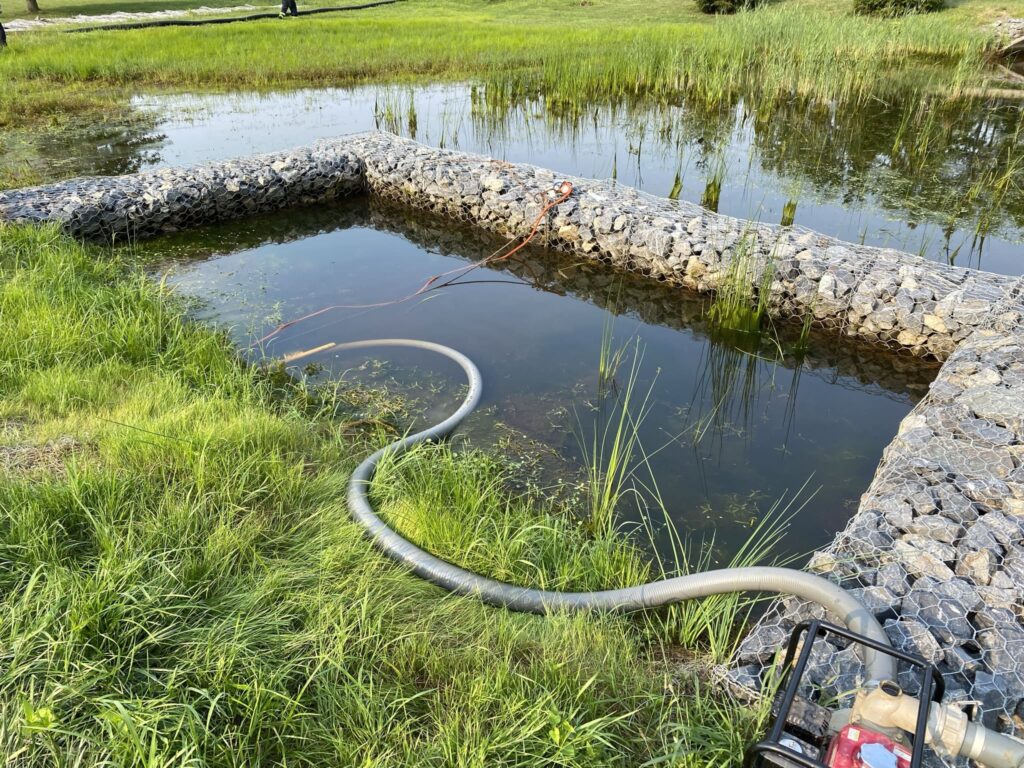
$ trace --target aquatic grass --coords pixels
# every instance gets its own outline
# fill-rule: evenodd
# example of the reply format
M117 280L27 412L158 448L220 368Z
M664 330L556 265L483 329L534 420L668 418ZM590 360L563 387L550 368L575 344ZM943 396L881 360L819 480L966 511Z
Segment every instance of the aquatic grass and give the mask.
M791 227L795 221L795 217L798 204L797 200L791 198L786 201L783 207L780 223L781 226L786 227Z
M738 568L761 565L785 566L793 562L794 557L779 557L791 521L813 497L813 493L806 493L806 484L789 498L776 499L747 529L745 539L727 561L720 562L714 534L699 539L679 531L654 485L646 487L665 519L658 532L660 540L668 539L671 552L671 568L662 562L663 577L701 572L718 568ZM756 608L773 598L732 593L678 604L648 617L648 626L653 635L683 647L698 650L702 657L714 663L723 664L733 657ZM653 543L654 528L647 527Z
M779 556L790 523L813 497L807 490L807 482L790 497L777 499L747 527L746 536L726 563L720 562L714 534L698 538L680 530L661 492L651 461L657 450L649 453L638 440L635 448L637 469L631 474L636 486L635 496L641 508L641 529L647 542L647 550L655 553L654 568L660 579L721 568L740 568L761 565L789 566L795 558ZM733 593L680 603L644 617L646 629L654 637L688 649L698 649L702 659L715 664L724 664L735 655L742 633L757 606L770 598ZM632 423L632 428L638 432L640 423Z
M728 259L715 287L715 293L708 312L709 319L719 328L729 331L757 335L762 329L762 325L767 313L771 284L774 277L774 249L767 259L761 259L754 235L747 232L741 232L737 241L727 256L723 253L723 260Z
M719 158L715 163L715 167L711 174L707 179L700 201L701 206L712 212L717 213L719 208L721 191L725 173L724 158Z
M584 426L584 419L576 411L576 432L586 474L587 520L590 530L598 537L609 536L616 529L616 515L623 498L635 491L632 482L638 466L636 462L640 448L640 428L650 411L652 404L653 380L645 391L641 387L643 348L637 338L631 345L628 368L622 385L599 387L592 411L588 416L589 430ZM609 336L601 345L602 352L610 342Z
M600 346L598 367L597 396L599 400L604 398L613 387L619 371L629 351L629 344L625 343L615 347L614 330L614 319L617 314L615 308L617 300L611 299L610 311L606 316L602 326L602 334Z

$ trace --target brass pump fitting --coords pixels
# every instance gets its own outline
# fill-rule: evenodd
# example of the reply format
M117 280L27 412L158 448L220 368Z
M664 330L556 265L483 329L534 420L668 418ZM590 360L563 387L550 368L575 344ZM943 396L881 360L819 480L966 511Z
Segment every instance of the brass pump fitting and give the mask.
M954 706L930 703L925 736L925 741L941 755L966 757L988 768L1024 768L1024 743L1004 734L989 730L979 724L971 722L966 713ZM898 729L912 733L916 730L919 702L917 698L904 694L899 685L889 679L870 683L857 693L850 715L850 722L873 725L883 729Z
M905 694L897 683L889 680L870 683L856 694L850 717L850 723L864 722L883 728L895 728L911 733L916 730L919 706L919 699ZM951 706L933 705L929 710L925 741L945 757L959 755L966 736L969 721L965 713Z

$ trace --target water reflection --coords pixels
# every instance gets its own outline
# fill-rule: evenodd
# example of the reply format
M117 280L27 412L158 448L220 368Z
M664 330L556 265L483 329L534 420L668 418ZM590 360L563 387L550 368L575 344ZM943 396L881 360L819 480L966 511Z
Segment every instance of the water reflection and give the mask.
M934 377L934 367L831 337L811 335L801 357L778 353L793 348L801 329L784 327L740 345L719 337L708 322L703 300L686 292L543 251L527 249L520 260L494 264L474 276L474 283L431 294L416 301L364 311L339 311L284 331L265 351L274 356L356 338L394 336L427 338L458 347L479 362L486 382L484 407L466 427L477 443L493 439L499 424L550 450L573 466L581 460L579 434L589 434L598 413L598 364L603 332L611 321L616 348L638 338L645 352L639 389L651 389L650 415L640 432L659 489L673 517L685 531L715 532L724 557L771 502L809 481L821 490L804 509L788 545L799 553L824 543L846 520L901 419ZM279 322L331 304L366 303L407 294L427 277L491 254L502 242L473 230L374 201L356 200L329 209L300 211L164 238L146 246L170 268L172 285L204 300L201 316L230 326L235 340L246 344ZM394 376L415 378L435 369L454 378L428 395L431 419L452 406L458 376L429 357L388 352ZM325 352L303 360L317 364L313 379L322 380L358 368L359 358Z
M529 162L585 177L613 178L657 195L700 202L723 213L770 222L789 221L848 240L898 247L937 260L1013 274L1024 272L1021 243L1024 238L1024 120L1018 103L909 97L902 103L871 101L853 110L800 102L761 104L739 100L709 108L699 104L652 102L620 105L548 105L542 97L510 103L482 88L464 85L305 90L282 93L163 96L138 98L133 126L88 126L44 136L33 145L56 175L127 172L160 164L186 164L284 148L321 138L380 127L435 145L486 153L503 159ZM13 162L17 143L5 138L0 162Z

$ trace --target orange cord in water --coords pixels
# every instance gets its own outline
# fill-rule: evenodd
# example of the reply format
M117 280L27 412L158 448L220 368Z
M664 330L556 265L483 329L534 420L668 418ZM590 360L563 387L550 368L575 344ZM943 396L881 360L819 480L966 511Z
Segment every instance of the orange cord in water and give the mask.
M439 274L430 278L414 292L403 297L377 303L354 305L331 305L292 320L282 323L265 335L251 344L250 348L264 343L290 327L328 312L340 309L371 309L399 304L417 297L429 291L456 284L457 279L478 268L509 259L516 253L530 243L537 234L544 218L550 210L564 202L571 196L574 190L573 184L566 179L550 195L557 195L546 204L536 218L527 236L511 250L503 254L501 248L480 261ZM451 275L455 276L436 286L437 281Z

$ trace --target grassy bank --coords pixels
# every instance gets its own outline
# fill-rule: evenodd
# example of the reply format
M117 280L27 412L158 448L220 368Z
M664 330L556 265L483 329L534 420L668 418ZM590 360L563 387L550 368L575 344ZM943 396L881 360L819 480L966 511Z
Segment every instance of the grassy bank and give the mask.
M0 752L22 765L584 765L637 765L653 758L684 766L735 764L762 713L731 705L667 662L661 641L673 623L641 624L622 618L520 616L450 597L404 573L370 549L343 509L346 472L382 435L344 430L345 410L337 401L243 367L220 335L186 322L176 301L123 258L82 248L50 229L0 228L0 456ZM553 510L507 496L498 466L484 457L433 449L388 468L376 494L389 517L415 538L488 573L529 583L576 588L620 585L646 577L648 567L627 544L612 537L591 537Z
M954 93L965 85L976 86L984 82L984 53L992 40L979 29L980 20L1003 13L984 0L969 0L940 13L897 20L864 18L845 7L817 0L791 0L723 19L700 16L689 2L600 0L590 3L533 0L487 3L476 0L412 1L350 15L196 28L174 28L75 35L42 32L22 35L0 59L0 105L12 123L45 111L29 105L47 91L78 86L93 89L240 89L444 79L478 79L492 86L497 95L511 98L540 90L561 101L618 100L643 96L670 100L682 93L713 102L743 91L771 98L798 94L849 102L913 89L936 88ZM1006 12L1024 11L1024 1L1013 0Z

